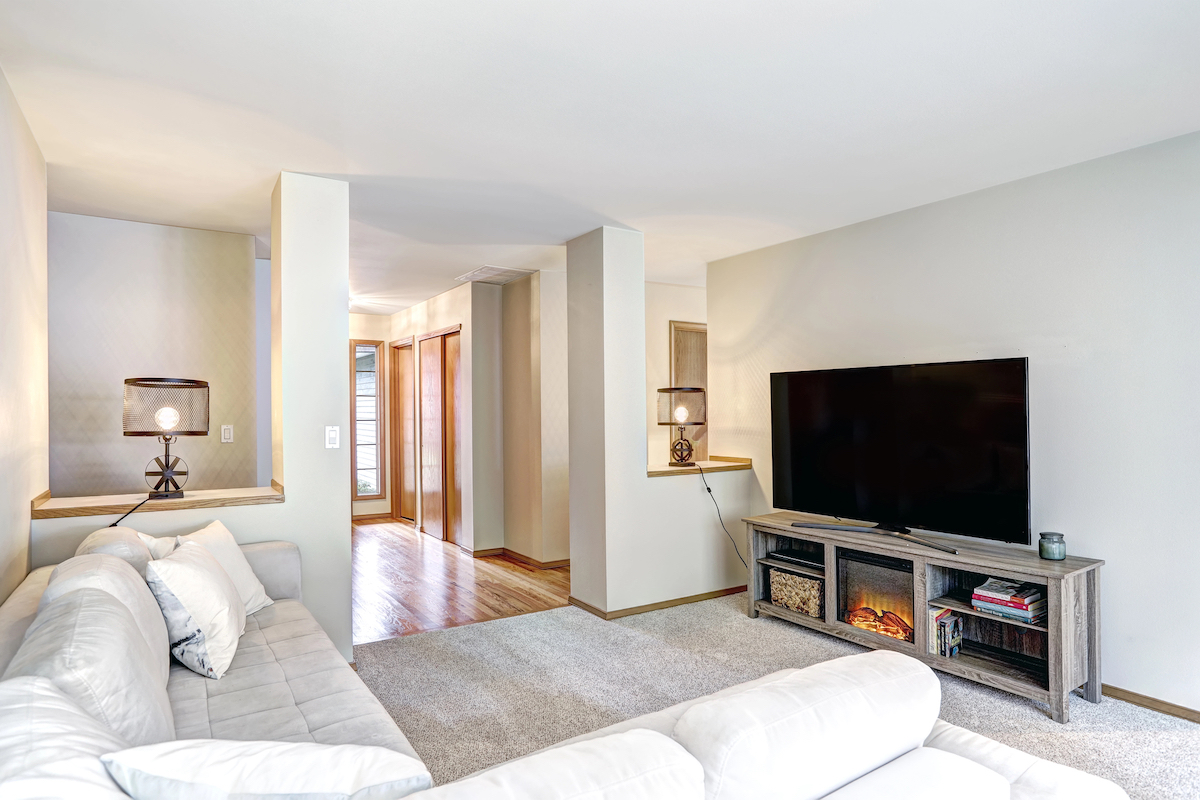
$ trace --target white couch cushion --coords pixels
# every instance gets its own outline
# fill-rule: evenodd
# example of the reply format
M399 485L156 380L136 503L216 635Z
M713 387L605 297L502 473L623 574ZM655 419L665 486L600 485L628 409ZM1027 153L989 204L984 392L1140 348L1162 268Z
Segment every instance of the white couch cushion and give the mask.
M160 681L157 663L127 607L105 591L85 587L65 594L43 608L30 628L23 643L4 673L4 679L38 675L47 679L94 718L107 726L131 744L145 744L174 739L174 722L166 690Z
M940 706L940 684L930 669L914 658L888 651L876 651L824 662L798 671L784 679L731 696L699 703L686 710L676 726L674 736L704 767L708 800L740 800L744 798L786 797L790 800L816 800L922 744L935 722Z
M0 682L0 786L9 787L9 782L62 772L64 778L71 775L115 789L98 757L129 746L116 733L89 715L46 678L26 676ZM77 796L87 796L82 791Z
M134 800L157 800L168 797L251 797L261 800L307 798L314 800L393 800L431 787L431 776L420 761L384 748L367 746L203 739L161 743L107 754L101 759L113 778Z
M436 788L419 795L420 800L488 800L492 798L512 800L699 800L704 797L704 773L700 764L675 742L659 733L645 730L635 730L544 751L505 763L471 777Z
M972 800L1010 800L1009 782L998 774L970 760L936 749L922 747L911 751L880 767L833 793L826 796L826 800L928 800L932 798L949 798L968 797Z
M146 571L146 566L152 559L150 550L141 540L137 531L126 527L107 527L94 532L84 539L76 550L75 555L80 556L92 553L102 553L115 556L127 562L144 578Z
M166 627L161 610L143 578L125 561L108 554L92 553L67 560L54 569L39 603L39 611L65 594L80 588L95 588L109 593L128 608L156 660L161 683L165 688L170 668L170 653Z
M939 720L926 740L925 747L952 753L975 762L1001 775L1011 783L1011 800L1128 800L1128 794L1115 783L1070 767L1044 760L981 735Z
M46 586L53 569L52 565L33 570L0 606L0 675L4 671L24 640L25 634L36 617L40 597Z
M272 603L233 536L220 521L215 521L204 528L191 534L179 536L176 541L181 545L185 542L193 542L203 547L211 553L229 576L244 604L246 614L253 614Z
M169 555L147 565L146 580L162 612L169 635L171 652L178 661L199 674L215 679L221 678L229 667L245 625L245 607L235 587L217 560L207 549L193 542L185 542Z

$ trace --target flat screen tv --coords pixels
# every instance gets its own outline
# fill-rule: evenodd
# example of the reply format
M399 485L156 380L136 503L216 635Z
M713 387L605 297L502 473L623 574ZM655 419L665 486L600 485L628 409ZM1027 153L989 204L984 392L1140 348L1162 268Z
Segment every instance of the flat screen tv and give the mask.
M777 373L771 374L771 395L774 507L874 523L889 531L913 528L1029 545L1030 513L1027 382L1027 358Z

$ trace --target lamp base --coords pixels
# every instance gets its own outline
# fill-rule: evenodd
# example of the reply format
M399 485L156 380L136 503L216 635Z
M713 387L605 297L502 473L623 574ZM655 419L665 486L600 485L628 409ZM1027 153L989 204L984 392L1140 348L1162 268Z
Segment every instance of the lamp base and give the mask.
M169 499L178 499L184 497L184 492L181 490L177 491L155 492L153 491L148 493L150 499L154 500Z
M685 462L672 462L667 465L670 467L693 467L697 464L693 461L687 461Z

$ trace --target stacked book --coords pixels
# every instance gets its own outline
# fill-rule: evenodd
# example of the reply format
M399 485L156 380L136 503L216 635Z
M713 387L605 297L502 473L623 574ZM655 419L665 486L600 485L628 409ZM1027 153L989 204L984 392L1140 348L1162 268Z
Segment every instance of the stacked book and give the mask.
M998 616L1031 624L1041 624L1046 619L1046 602L1042 586L1030 583L1022 583L995 578L991 578L973 590L972 605L976 610L986 612Z
M951 609L937 608L929 608L930 621L928 643L928 653L949 657L957 656L961 646L962 636L962 618L952 613Z

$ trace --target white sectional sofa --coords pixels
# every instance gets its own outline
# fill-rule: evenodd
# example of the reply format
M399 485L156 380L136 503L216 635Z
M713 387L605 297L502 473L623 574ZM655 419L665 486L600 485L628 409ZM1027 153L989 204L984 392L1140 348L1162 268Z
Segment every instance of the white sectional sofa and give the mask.
M1026 800L1127 800L1127 794L1109 781L1036 758L938 720L940 686L937 677L919 661L883 650L774 674L573 739L447 785L430 789L418 756L396 724L343 659L301 602L300 554L293 545L275 542L242 546L241 550L274 604L249 616L229 670L217 681L173 663L164 687L120 686L134 677L116 674L117 689L166 697L174 739L253 740L383 748L339 751L339 770L354 771L353 759L387 751L415 760L406 780L354 791L305 793L303 797L383 799L408 795L425 800L508 798L681 798L736 800L743 798L970 798ZM104 712L88 713L55 688L65 676L30 671L36 657L22 648L48 648L44 615L66 604L101 607L111 602L96 588L77 590L38 610L52 567L33 571L0 609L0 797L125 797L109 776L100 757L133 744L104 722ZM136 627L90 632L92 638L110 637L104 646L138 648ZM158 797L231 797L237 792L164 790ZM147 667L141 680L155 685L154 669ZM272 769L269 761L256 767L260 779ZM7 674L15 663L20 676Z

